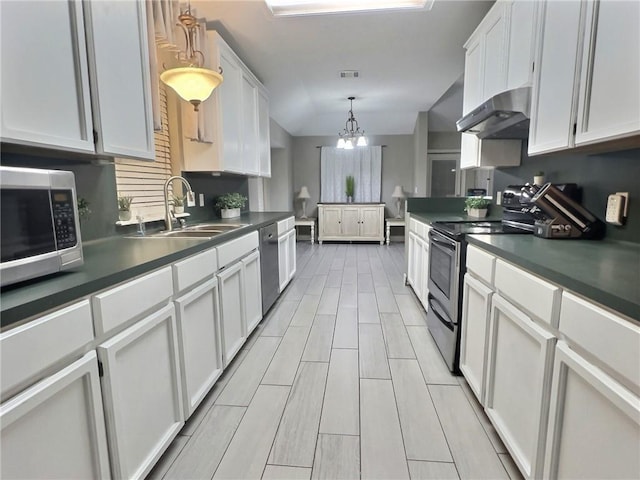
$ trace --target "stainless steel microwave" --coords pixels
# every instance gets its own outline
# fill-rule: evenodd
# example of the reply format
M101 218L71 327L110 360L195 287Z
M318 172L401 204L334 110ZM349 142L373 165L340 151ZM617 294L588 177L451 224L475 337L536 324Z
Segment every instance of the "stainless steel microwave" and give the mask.
M0 180L1 196L0 200L1 246L0 285L3 286L80 266L83 262L83 258L74 174L68 171L7 167L0 167Z

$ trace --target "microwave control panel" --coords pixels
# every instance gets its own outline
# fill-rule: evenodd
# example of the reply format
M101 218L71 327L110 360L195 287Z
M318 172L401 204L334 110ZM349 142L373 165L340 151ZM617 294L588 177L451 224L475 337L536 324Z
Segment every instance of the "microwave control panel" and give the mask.
M71 190L51 190L51 199L57 246L58 250L73 247L77 244L77 240L75 214L75 209L73 203L73 196Z

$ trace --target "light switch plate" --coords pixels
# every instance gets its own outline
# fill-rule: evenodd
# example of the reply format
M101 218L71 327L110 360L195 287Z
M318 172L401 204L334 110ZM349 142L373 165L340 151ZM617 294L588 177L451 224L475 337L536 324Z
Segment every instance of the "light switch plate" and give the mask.
M606 212L606 222L616 225L624 225L628 209L628 192L617 192L608 196Z

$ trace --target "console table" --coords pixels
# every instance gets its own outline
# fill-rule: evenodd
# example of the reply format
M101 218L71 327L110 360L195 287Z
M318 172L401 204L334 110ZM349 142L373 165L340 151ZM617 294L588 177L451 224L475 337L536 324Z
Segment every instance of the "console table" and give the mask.
M306 226L310 227L311 244L314 244L315 232L315 223L316 219L314 217L310 217L305 219L299 218L295 218L295 226Z
M402 218L387 218L386 221L386 244L389 245L390 243L390 231L391 227L405 227L405 220Z
M333 203L318 204L318 240L321 245L325 241L379 241L380 245L384 245L384 204L372 203L347 203L343 204Z

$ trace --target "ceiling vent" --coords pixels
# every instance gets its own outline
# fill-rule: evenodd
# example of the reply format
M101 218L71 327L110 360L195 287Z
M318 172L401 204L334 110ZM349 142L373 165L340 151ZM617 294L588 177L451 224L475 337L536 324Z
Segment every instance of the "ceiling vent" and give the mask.
M343 70L345 71L340 71L340 78L359 78L360 74L359 75L359 71L351 70Z

